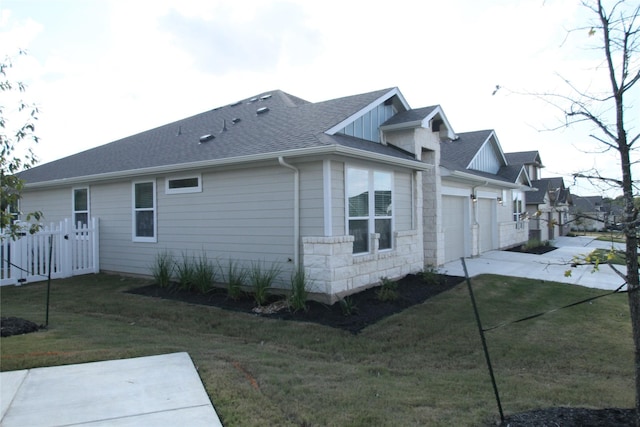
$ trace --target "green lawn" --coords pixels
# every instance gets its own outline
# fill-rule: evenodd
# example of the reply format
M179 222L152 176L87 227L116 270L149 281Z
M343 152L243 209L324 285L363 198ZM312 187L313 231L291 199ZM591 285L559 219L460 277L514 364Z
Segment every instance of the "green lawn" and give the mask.
M127 289L149 283L144 280L105 275L93 275L52 282L50 324L48 331L0 339L1 371L186 351L190 354L224 426L396 426L400 425L459 426L482 425L486 420L499 418L466 286L462 284L452 290L369 327L357 335L319 325L265 319L245 314L122 293ZM633 347L626 294L614 295L525 322L502 327L486 334L505 414L547 406L606 407L633 407ZM565 304L604 292L575 286L496 276L484 276L472 280L485 328ZM46 283L1 288L1 314L44 323Z

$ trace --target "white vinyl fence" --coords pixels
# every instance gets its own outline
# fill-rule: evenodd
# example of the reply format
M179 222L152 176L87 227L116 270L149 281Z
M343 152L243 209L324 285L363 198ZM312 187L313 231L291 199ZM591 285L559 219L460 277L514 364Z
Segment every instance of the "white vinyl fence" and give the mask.
M14 241L10 238L3 238L0 244L0 286L9 285L18 285L23 283L47 280L51 268L51 278L64 278L79 275L99 272L99 220L93 217L87 225L78 224L74 226L70 220L65 220L56 225L52 224L33 235L28 234Z

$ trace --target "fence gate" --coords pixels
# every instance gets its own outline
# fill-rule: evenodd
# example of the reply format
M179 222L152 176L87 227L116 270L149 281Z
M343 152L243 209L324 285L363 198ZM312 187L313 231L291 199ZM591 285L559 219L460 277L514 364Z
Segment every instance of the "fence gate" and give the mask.
M0 286L9 285L17 285L23 283L40 281L48 279L50 267L52 278L64 278L79 275L99 272L99 220L93 217L87 225L78 224L74 226L70 220L65 220L56 225L52 224L33 235L28 234L14 241L9 238L3 238L0 244Z

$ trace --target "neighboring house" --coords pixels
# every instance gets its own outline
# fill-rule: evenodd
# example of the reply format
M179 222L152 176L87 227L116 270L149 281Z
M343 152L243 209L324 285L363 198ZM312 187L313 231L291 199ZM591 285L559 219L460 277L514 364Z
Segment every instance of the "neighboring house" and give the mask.
M602 196L581 196L573 195L573 206L571 210L572 220L572 224L571 229L577 231L601 231L605 229L609 223L609 211Z
M492 130L458 133L455 139L443 141L441 145L440 173L442 184L439 192L441 196L440 213L436 219L441 222L444 252L437 262L446 262L464 256L475 256L489 250L513 247L527 241L528 235L528 222L525 217L524 200L524 193L531 190L528 175L522 165L513 165L509 164L499 143L496 133ZM461 229L460 223L466 224Z
M526 204L530 219L530 238L539 240L541 242L554 239L559 236L563 236L569 233L571 227L569 221L569 213L572 202L572 196L568 188L565 187L563 178L559 177L553 177L532 181L532 186L538 189L538 191L527 194Z
M101 271L148 275L157 254L169 250L177 257L204 254L223 263L232 260L251 266L251 262L276 263L283 268L278 286L288 288L289 274L302 267L311 280L311 293L330 301L378 282L381 277L395 278L463 256L474 256L486 250L513 246L527 240L527 223L523 219L523 193L530 185L526 171L508 164L493 130L455 135L440 106L412 110L397 87L312 104L277 89L27 170L20 175L27 182L20 208L24 211L42 210L47 222L73 217L74 222L85 222L92 217L100 217L100 267Z

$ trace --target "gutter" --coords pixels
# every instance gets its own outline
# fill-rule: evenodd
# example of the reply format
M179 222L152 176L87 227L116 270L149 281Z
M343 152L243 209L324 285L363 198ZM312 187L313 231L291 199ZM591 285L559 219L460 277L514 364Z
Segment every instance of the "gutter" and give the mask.
M431 169L435 166L415 160L405 159L339 145L329 145L319 147L307 148L244 156L159 166L137 169L103 173L29 183L25 183L25 189L31 189L46 188L65 185L72 185L80 183L106 181L118 179L126 179L155 174L167 174L190 171L204 168L229 166L245 164L251 162L268 161L288 157L299 157L319 155L341 155L361 159L365 159L382 162L388 165L393 165L422 171Z
M285 162L283 156L279 156L278 161L281 166L294 170L294 222L293 226L294 244L294 256L293 260L296 270L300 268L299 260L300 244L300 196L299 192L300 182L300 177L299 169L292 165Z
M473 174L467 173L460 171L455 171L447 170L449 173L441 175L444 177L456 178L461 181L475 183L479 183L473 186L476 187L490 184L492 185L510 188L511 189L516 189L527 192L532 191L537 191L537 189L528 186L515 183L482 177Z

